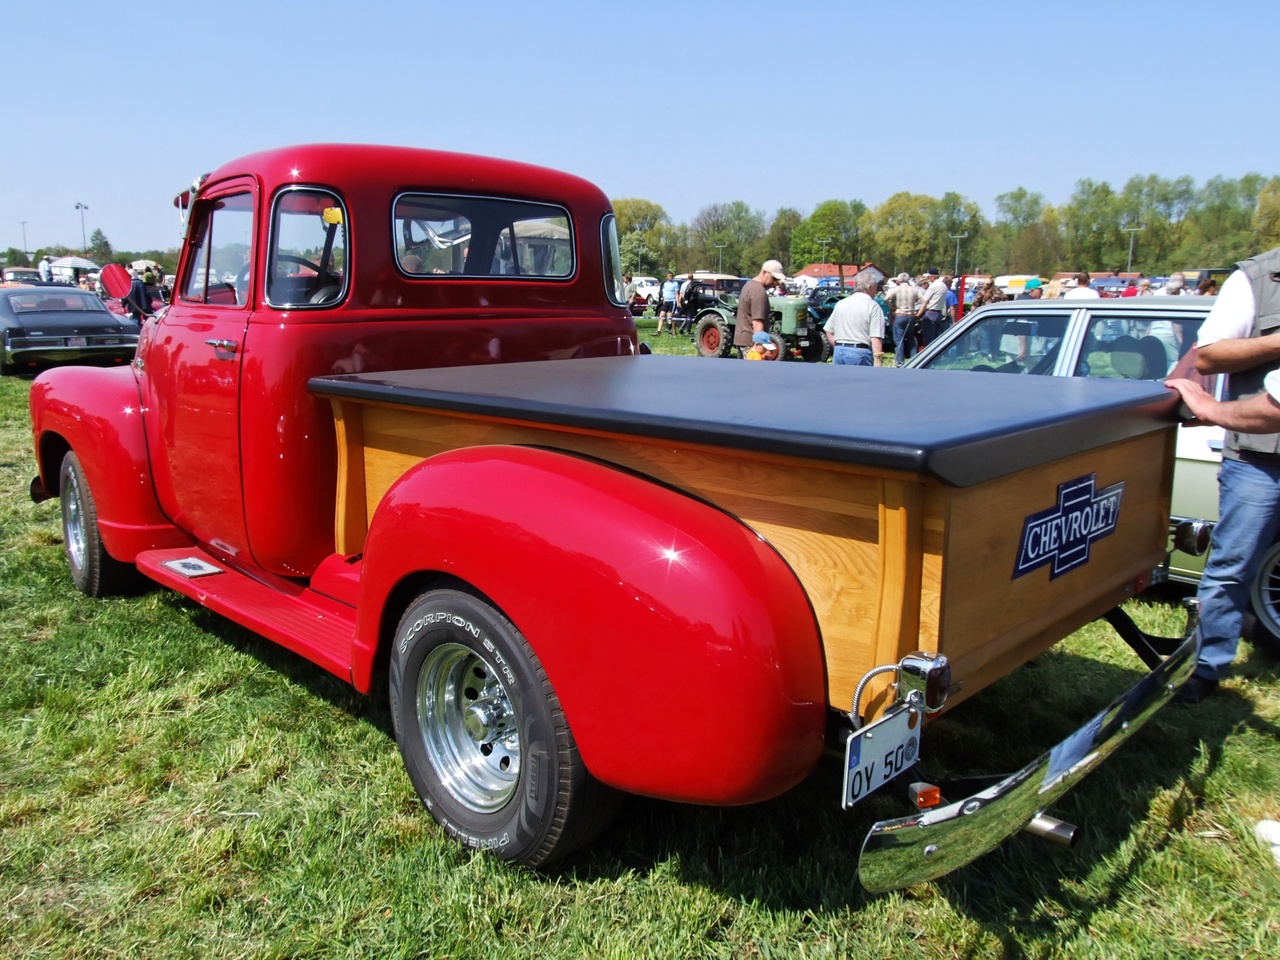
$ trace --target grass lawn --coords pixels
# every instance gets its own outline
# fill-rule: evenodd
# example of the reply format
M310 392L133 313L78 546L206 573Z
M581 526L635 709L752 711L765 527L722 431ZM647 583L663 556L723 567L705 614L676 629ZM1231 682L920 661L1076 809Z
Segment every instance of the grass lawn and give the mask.
M1257 818L1280 818L1280 687L1276 663L1247 646L1220 695L1197 708L1169 707L1050 812L1081 827L1081 842L1070 852L1024 835L949 877L889 895L869 896L856 881L857 849L871 821L905 812L892 798L875 795L852 814L839 811L839 773L830 765L780 799L748 808L708 809L631 798L602 840L550 873L511 868L449 842L420 806L401 767L385 704L361 697L335 677L172 593L157 589L136 596L95 602L74 591L62 559L58 501L32 505L26 492L34 471L26 407L29 378L0 378L0 868L0 956L32 958L451 957L1033 958L1274 957L1280 954L1280 872L1251 835ZM1075 728L1140 676L1138 660L1096 623L936 722L926 738L926 753L969 772L1014 770ZM1181 612L1167 603L1134 601L1133 615L1154 632L1179 633ZM725 717L724 763L733 764L733 717ZM660 352L687 352L675 338L660 338ZM655 321L639 320L646 340Z

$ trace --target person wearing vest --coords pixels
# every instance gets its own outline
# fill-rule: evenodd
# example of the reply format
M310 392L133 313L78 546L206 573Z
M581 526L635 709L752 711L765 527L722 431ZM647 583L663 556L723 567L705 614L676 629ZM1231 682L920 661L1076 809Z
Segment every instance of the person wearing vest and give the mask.
M1235 656L1249 602L1250 585L1264 554L1280 537L1280 432L1252 433L1227 428L1219 477L1220 519L1213 529L1212 546L1198 592L1201 605L1201 653L1193 676L1179 692L1179 699L1194 703L1211 694ZM1266 392L1265 377L1280 367L1280 247L1238 263L1199 331L1196 369L1202 374L1228 374L1227 395L1232 400L1246 400Z

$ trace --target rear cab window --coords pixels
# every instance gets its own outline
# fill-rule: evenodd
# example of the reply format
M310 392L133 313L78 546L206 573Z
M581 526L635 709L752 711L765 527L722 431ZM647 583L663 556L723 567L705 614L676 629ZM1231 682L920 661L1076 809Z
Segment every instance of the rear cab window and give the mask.
M407 276L428 279L471 278L475 277L548 280L568 280L574 276L577 268L572 220L567 209L553 204L489 197L416 193L403 193L396 198L393 207L393 228L397 266Z

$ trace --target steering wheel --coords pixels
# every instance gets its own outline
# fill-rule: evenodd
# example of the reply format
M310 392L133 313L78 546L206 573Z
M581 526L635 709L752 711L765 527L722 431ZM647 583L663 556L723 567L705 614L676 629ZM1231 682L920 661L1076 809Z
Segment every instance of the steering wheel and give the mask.
M248 279L252 263L251 261L245 263L236 275L233 285L236 296L236 300L237 304L243 304L247 301Z
M276 262L285 262L294 263L312 269L318 277L331 277L331 275L318 264L300 257L286 254L277 254L275 258Z

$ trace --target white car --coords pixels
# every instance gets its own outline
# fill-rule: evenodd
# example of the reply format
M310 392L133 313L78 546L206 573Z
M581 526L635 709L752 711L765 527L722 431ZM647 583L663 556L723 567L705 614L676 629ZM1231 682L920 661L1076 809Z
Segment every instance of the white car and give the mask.
M1191 352L1201 326L1216 298L1179 296L1053 300L1013 300L987 305L968 314L907 363L907 367L978 371L1021 375L1162 380L1171 375L1193 377L1220 398L1224 386L1223 377L1196 375ZM1211 527L1218 519L1217 471L1222 458L1223 430L1217 426L1181 427L1178 432L1170 527L1186 520ZM1255 623L1252 638L1274 650L1280 650L1280 546L1279 542L1269 550L1250 589ZM1197 583L1203 570L1203 558L1175 549L1169 554L1168 579L1189 583Z
M657 278L648 276L634 276L633 280L636 284L636 294L642 296L650 307L657 306L661 293L661 284Z

